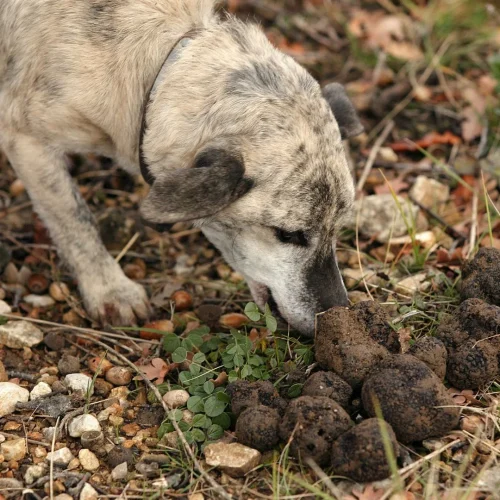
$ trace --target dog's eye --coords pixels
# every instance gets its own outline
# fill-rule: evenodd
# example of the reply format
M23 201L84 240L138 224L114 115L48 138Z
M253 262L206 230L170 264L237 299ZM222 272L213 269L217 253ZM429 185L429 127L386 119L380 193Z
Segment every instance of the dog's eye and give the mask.
M276 228L275 230L276 236L282 243L293 244L302 246L306 246L308 242L306 236L303 231L297 231L291 232Z

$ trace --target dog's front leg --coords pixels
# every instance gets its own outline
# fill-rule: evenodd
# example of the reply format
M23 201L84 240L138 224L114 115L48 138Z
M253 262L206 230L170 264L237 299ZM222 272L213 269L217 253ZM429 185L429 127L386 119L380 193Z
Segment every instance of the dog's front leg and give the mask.
M92 317L104 323L118 324L132 324L139 318L143 319L147 317L149 309L146 294L142 286L129 280L115 261L106 250L99 236L93 216L66 169L63 153L43 145L31 137L17 134L4 144L8 156L19 177L24 183L38 213L46 224L61 256L72 269L78 279L79 287L87 310Z

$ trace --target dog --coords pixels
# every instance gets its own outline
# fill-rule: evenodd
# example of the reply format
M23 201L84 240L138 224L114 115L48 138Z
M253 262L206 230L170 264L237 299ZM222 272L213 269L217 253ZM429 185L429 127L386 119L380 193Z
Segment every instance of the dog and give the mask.
M342 140L362 132L362 125L342 86L333 82L322 89L310 74L292 59L272 46L258 26L232 18L218 19L213 0L1 0L0 5L0 145L30 195L35 209L47 227L60 255L75 275L87 312L98 321L121 325L148 318L148 298L143 287L127 278L102 243L90 211L68 173L65 160L65 153L94 153L114 159L124 170L137 175L140 170L151 187L139 210L146 221L159 225L191 220L222 253L227 262L245 277L254 299L261 309L268 302L296 330L310 336L314 334L315 314L336 305L347 305L347 296L335 257L335 237L350 215L355 194Z

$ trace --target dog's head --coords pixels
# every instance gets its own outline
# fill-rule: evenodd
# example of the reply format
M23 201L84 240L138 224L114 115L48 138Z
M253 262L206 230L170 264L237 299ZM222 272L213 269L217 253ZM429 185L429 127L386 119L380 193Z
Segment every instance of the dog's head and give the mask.
M148 125L152 131L148 147L154 183L142 207L144 219L161 224L184 220L195 220L205 234L221 251L228 262L246 277L255 301L262 308L267 301L295 328L307 336L314 333L315 314L336 305L347 305L347 295L335 260L335 240L339 230L350 216L354 195L353 184L341 139L361 133L362 127L343 87L334 83L322 89L303 68L271 47L257 30L238 25L227 32L241 49L239 57L232 53L231 63L224 65L221 53L213 72L205 76L203 88L193 83L178 87L180 102L175 102L175 77L163 99L170 112L163 115L171 127L179 127L177 134L170 128L168 147L164 143L164 136L155 129L155 121L161 129L161 112ZM197 61L207 56L200 45ZM183 72L197 71L190 65ZM180 63L174 70L183 71ZM194 100L200 110L194 111ZM183 168L171 168L175 163Z

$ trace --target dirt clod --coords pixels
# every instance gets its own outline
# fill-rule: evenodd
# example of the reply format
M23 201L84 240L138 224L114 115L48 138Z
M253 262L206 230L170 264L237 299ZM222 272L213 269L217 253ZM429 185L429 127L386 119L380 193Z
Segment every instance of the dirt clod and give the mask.
M399 440L406 443L443 435L455 428L458 423L459 413L446 389L435 373L423 362L410 355L395 355L384 360L365 381L362 390L362 398L364 407L370 416L376 416L376 405L379 405L385 420L392 426Z
M279 429L280 415L276 409L261 405L248 408L241 413L236 424L236 436L239 442L245 445L263 452L272 449L279 441Z
M352 389L349 384L333 372L320 371L315 373L310 376L303 386L302 395L305 396L319 396L331 398L345 408L348 407L352 393Z
M481 248L473 259L464 265L462 271L462 279L461 294L462 300L473 298L478 298L495 305L500 306L500 251L494 248Z
M125 462L129 465L132 465L134 461L134 454L130 448L126 448L122 446L116 446L109 451L107 458L107 462L110 467L113 468L122 463Z
M434 337L421 337L411 347L407 353L424 362L442 381L446 373L446 366L448 355L445 347L442 341Z
M239 380L228 385L227 392L231 398L231 410L238 417L246 408L261 405L276 409L281 415L285 411L287 404L285 400L281 398L272 383L268 381L249 382L244 380Z
M76 357L68 354L64 354L61 358L58 363L58 368L61 375L66 375L76 373L80 371L80 360Z
M327 465L330 460L330 448L335 439L350 428L352 424L349 416L341 406L330 398L322 397L301 396L290 403L280 425L280 438L286 442L293 435L290 451L294 456L311 457L320 465Z
M384 426L386 433L389 437L393 454L396 458L399 453L399 447L393 429L385 422L376 418L372 418L364 421L341 435L333 444L331 451L332 466L335 474L345 476L355 481L362 482L377 481L387 478L391 473L386 454L381 427Z

